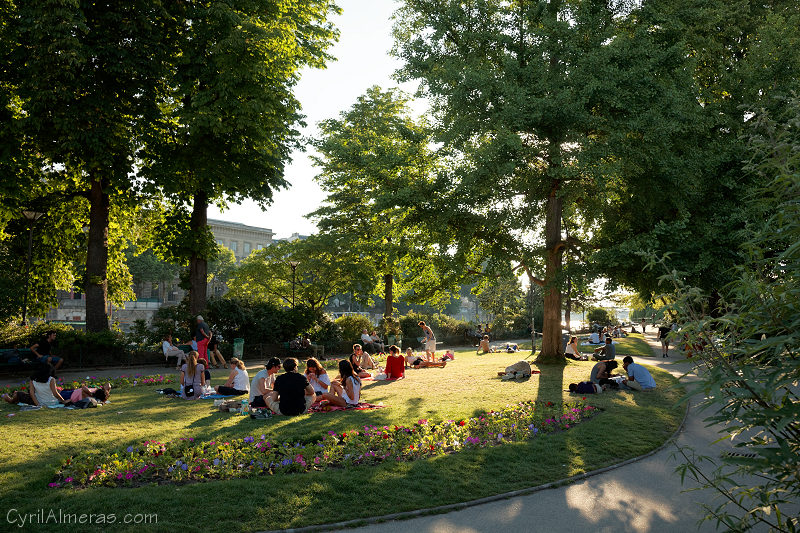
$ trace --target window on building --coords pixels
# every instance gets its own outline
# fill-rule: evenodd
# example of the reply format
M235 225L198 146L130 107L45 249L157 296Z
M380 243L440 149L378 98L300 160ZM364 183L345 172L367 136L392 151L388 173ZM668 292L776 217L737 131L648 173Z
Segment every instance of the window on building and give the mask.
M251 250L251 243L247 242L244 242L243 245L243 252L245 256L249 255L249 254Z
M217 239L216 242L218 245L223 246L224 246L224 241L221 239Z
M257 250L261 250L263 249L263 245L261 244L257 244Z
M238 242L236 241L231 241L230 248L234 253L237 253L238 249Z

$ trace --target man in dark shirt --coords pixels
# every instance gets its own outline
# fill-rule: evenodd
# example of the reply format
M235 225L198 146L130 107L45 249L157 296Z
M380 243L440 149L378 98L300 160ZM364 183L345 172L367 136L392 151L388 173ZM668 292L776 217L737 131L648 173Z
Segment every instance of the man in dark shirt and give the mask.
M668 326L664 325L660 325L658 329L658 335L661 342L662 348L662 358L669 357L668 353L669 347L669 341L668 336L671 330Z
M39 363L52 365L57 371L63 363L63 359L62 358L51 355L52 344L56 337L56 331L48 331L42 340L30 347L31 350Z
M299 415L305 413L314 401L316 397L313 387L309 383L305 375L297 372L298 362L293 358L289 358L284 361L283 366L286 372L276 378L273 390L267 398L267 406L276 414L291 416Z

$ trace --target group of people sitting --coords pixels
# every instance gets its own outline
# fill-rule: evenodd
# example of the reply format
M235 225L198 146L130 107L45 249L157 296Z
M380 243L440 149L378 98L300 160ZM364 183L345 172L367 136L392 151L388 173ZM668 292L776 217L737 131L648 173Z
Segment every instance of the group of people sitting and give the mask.
M651 391L656 389L656 382L650 373L645 367L634 362L632 356L624 356L623 365L626 375L616 375L612 372L618 368L617 360L606 360L597 362L593 367L590 374L589 381L569 384L569 391L584 394L591 393L599 393L610 388L614 389L625 388L638 391Z
M56 407L69 406L82 407L95 406L99 403L104 403L108 401L111 391L111 384L107 383L101 387L90 387L84 384L75 389L62 389L58 387L54 366L49 364L41 364L31 377L27 390L18 390L11 393L2 395L2 399L11 404L21 404L45 407Z
M497 346L491 346L489 343L489 336L484 334L484 337L481 341L478 348L478 354L493 353L514 353L519 351L519 345L515 343L507 343L503 345Z
M372 330L369 334L367 329L362 329L361 339L363 346L365 352L370 350L374 353L384 353L386 350L385 345L382 340L377 334L375 330Z
M353 367L349 358L338 361L339 375L332 380L323 366L317 359L312 357L307 360L305 372L301 374L298 370L298 361L294 358L288 358L283 363L277 358L271 358L262 370L256 374L249 386L249 403L254 408L267 408L275 414L294 416L305 413L313 403L325 401L340 407L356 406L360 403L361 379ZM281 365L285 372L278 375ZM225 389L219 389L220 394L226 393Z
M465 337L469 340L471 340L479 345L485 338L489 339L490 333L489 323L487 324L485 329L482 328L482 324L478 324L475 329L469 329L465 330Z
M609 326L602 328L594 328L589 337L588 342L591 344L604 344L607 338L623 338L627 336L627 333L620 324L615 326Z

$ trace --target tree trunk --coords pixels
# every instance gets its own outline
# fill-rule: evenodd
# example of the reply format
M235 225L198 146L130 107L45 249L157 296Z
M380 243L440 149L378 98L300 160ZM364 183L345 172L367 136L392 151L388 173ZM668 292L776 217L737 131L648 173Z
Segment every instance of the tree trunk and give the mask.
M571 308L572 304L571 299L571 290L572 286L571 282L571 278L567 277L567 287L565 307L564 315L564 319L566 326L566 330L571 330Z
M384 317L387 318L392 316L393 310L393 276L390 272L384 275L385 291L384 295L385 305Z
M196 191L194 198L193 209L190 222L190 227L195 239L195 245L190 259L189 272L190 289L189 294L189 307L191 315L198 315L206 308L207 278L207 260L204 252L200 250L202 237L207 226L207 215L208 197L204 191Z
M535 362L542 363L564 363L565 361L561 344L561 292L556 278L561 269L563 246L561 236L562 199L558 195L560 182L554 178L546 205L545 236L546 254L547 252L544 285L544 308L542 348Z
M86 329L90 332L97 332L109 329L109 322L107 312L107 296L108 234L110 203L109 195L104 192L101 180L92 180L89 196L90 204L90 214L86 266L85 292L86 296Z

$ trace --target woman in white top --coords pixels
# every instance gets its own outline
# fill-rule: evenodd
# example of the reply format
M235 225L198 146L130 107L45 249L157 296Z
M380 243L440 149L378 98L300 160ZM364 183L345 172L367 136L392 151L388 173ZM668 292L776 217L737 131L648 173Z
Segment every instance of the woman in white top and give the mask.
M238 396L250 393L250 380L244 362L236 358L231 358L229 364L231 371L227 380L224 385L218 386L215 389L216 393L222 395L229 395Z
M354 372L349 360L340 360L339 367L340 378L331 383L331 392L327 392L323 393L322 398L340 407L357 406L360 402L361 379Z
M51 374L49 368L46 368L33 377L29 391L34 405L53 407L61 405L65 403L64 399L60 394L56 385L56 380Z
M316 358L309 358L306 362L306 368L305 375L315 392L317 398L321 397L324 393L328 391L331 384L331 380L326 371Z
M580 354L578 348L577 336L572 336L569 342L566 347L565 352L566 357L576 360L588 360L588 356Z

